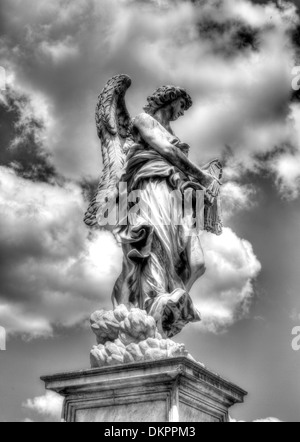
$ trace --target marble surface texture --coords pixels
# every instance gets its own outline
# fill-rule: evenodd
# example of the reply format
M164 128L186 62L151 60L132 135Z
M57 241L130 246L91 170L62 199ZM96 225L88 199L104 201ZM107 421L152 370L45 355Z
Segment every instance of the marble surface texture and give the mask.
M208 370L201 365L186 358L182 357L157 361L152 361L71 373L67 373L43 378L47 389L58 393L65 397L63 413L63 420L70 422L214 422L228 422L230 406L243 402L247 393L243 390Z

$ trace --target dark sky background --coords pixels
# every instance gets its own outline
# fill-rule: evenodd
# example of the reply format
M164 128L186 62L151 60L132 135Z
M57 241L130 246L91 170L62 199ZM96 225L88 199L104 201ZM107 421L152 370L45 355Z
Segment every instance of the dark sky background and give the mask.
M250 392L245 404L232 410L234 419L251 421L272 416L284 421L299 421L300 393L299 371L300 353L292 350L292 328L300 323L299 274L300 176L300 109L296 92L292 90L292 69L299 64L299 14L291 3L236 0L205 1L76 0L72 2L64 0L2 0L0 8L0 65L6 68L7 88L0 95L0 323L8 332L7 352L0 352L0 421L57 421L61 401L45 391L39 376L89 367L89 350L95 343L88 326L89 315L98 308L110 308L110 293L121 266L122 254L109 232L89 232L82 221L90 190L97 181L101 170L101 156L94 123L94 111L97 94L110 76L123 72L131 75L133 83L126 100L132 116L141 111L147 96L161 84L177 84L189 90L195 106L174 127L177 134L192 146L192 159L200 165L215 157L222 158L226 166L223 199L225 226L223 237L202 234L208 272L194 287L191 294L203 316L202 324L188 326L176 341L185 343L193 357Z

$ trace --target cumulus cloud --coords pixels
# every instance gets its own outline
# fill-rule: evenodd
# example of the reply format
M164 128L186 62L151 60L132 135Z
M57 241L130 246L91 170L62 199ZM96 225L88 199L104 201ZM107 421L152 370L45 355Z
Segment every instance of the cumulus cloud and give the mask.
M47 125L43 116L43 102L36 96L33 100L26 95L20 93L9 87L2 95L0 105L0 116L2 124L0 159L0 165L13 167L20 175L35 181L51 181L56 175L49 153L44 148L43 143Z
M195 104L188 117L177 125L178 132L185 141L190 142L193 148L193 158L199 162L221 155L226 145L231 147L233 155L231 162L238 158L242 166L239 171L258 171L262 166L272 169L284 196L296 183L290 178L282 183L282 175L289 175L291 161L283 157L271 163L263 161L262 157L280 147L285 151L286 144L294 146L296 158L300 149L300 144L295 135L297 122L290 106L291 90L291 70L297 61L297 49L292 38L300 23L293 4L287 2L262 4L254 4L246 0L199 1L141 1L101 0L86 2L80 0L73 4L64 0L55 0L51 3L41 0L37 8L33 1L23 6L16 0L4 0L2 6L6 20L6 37L1 39L0 61L14 77L14 87L28 93L42 111L43 119L47 124L45 143L58 171L64 175L73 178L99 176L100 158L94 125L94 110L97 94L109 77L119 72L127 72L133 79L133 87L127 98L130 110L133 115L140 111L148 94L156 87L164 83L177 83L187 88L193 97ZM292 175L298 173L298 166L293 166Z
M261 419L259 419L252 422L254 423L281 423L283 422L276 418L270 417L271 418ZM230 417L230 423L245 423L245 421L241 421L235 420L236 419Z
M51 336L55 325L62 325L68 327L83 323L92 311L99 307L110 307L110 295L115 281L121 269L122 252L109 232L90 233L83 225L82 220L85 205L80 187L71 184L60 187L54 184L32 182L16 175L16 171L0 166L0 207L2 215L0 222L0 270L1 280L0 303L0 323L7 328L8 333L21 333L28 337ZM238 238L228 227L220 238L207 234L203 234L203 244L206 254L208 271L204 279L200 280L196 300L203 317L203 327L214 332L223 330L247 313L253 293L252 279L259 273L260 266L249 243Z
M97 94L111 75L123 72L132 76L133 85L126 98L132 116L140 111L148 94L161 84L175 83L188 88L195 104L183 120L176 123L176 133L192 147L192 159L200 164L217 156L225 160L224 213L226 222L239 211L253 208L258 190L242 181L249 171L255 174L267 169L274 177L278 188L283 197L294 198L299 197L300 169L299 105L291 102L291 70L297 61L298 51L293 38L299 26L299 19L292 4L284 2L255 5L247 0L197 1L160 1L98 0L69 2L61 0L21 3L16 0L2 0L4 33L1 37L0 64L6 67L10 89L1 95L2 107L13 122L13 132L4 139L0 163L14 169L0 168L1 209L5 215L0 221L1 278L3 287L0 294L0 319L10 332L25 332L38 335L51 335L55 324L70 326L80 322L94 309L95 301L106 304L123 258L110 233L89 234L82 224L82 215L86 206L78 181L98 178L101 167L100 152L94 121L94 111ZM214 331L222 330L247 314L253 295L253 281L259 273L261 267L249 242L239 239L230 229L226 229L221 238L203 235L204 248L207 252L207 274L199 284L196 296L206 329Z
M193 297L202 316L202 322L200 326L202 329L216 333L225 331L231 325L248 314L254 294L253 280L257 277L261 269L261 265L254 253L251 245L248 241L241 239L229 228L225 228L222 237L217 237L208 233L204 233L202 237L202 243L205 251L207 270L206 275L198 282L193 290Z
M29 399L22 405L25 410L30 412L35 413L46 422L60 422L62 413L63 402L63 398L55 393L51 392L47 392L44 396L37 397L32 399ZM33 422L31 419L27 418L25 422Z
M83 322L96 307L109 306L110 293L121 266L121 252L111 234L107 232L90 233L83 224L82 218L85 206L80 187L70 184L63 187L46 183L36 183L17 176L13 170L0 166L0 209L1 213L0 228L0 277L1 281L0 298L0 323L7 328L8 333L25 333L32 337L52 334L54 325L72 326Z
M281 151L279 154L275 155L271 162L270 166L273 170L275 174L278 187L281 193L288 199L292 200L298 198L300 194L300 149L297 148L300 146L300 107L297 105L292 105L290 117L293 124L293 129L294 142L286 149Z
M269 417L271 418L261 419L260 419L253 421L256 423L281 423L283 422L278 419L273 417Z
M297 309L293 309L291 313L290 318L292 321L296 322L300 320L300 314Z
M232 181L228 181L222 188L222 208L223 216L226 221L236 214L237 212L245 210L250 210L256 206L256 202L255 197L257 193L256 188L252 185L241 185L240 183Z

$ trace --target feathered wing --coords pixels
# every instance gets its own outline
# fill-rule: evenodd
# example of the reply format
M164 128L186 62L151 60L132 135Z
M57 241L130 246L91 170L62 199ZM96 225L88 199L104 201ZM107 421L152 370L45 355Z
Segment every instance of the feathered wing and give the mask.
M84 221L89 227L97 227L99 224L99 220L103 219L108 208L108 203L112 203L116 201L118 196L118 186L122 173L125 160L125 154L123 149L128 133L131 119L126 107L125 100L125 96L126 92L131 85L131 79L126 75L118 75L109 80L99 97L96 110L96 122L98 134L101 143L103 162L104 167L97 192L90 205L86 213Z

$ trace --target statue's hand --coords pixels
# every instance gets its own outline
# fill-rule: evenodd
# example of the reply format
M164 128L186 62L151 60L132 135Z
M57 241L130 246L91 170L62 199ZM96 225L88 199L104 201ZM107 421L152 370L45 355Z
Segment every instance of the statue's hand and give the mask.
M219 182L215 177L199 168L199 177L198 179L201 185L207 188L211 187L215 182Z
M181 151L183 153L188 157L189 156L190 146L188 144L184 143L178 143L177 146Z

